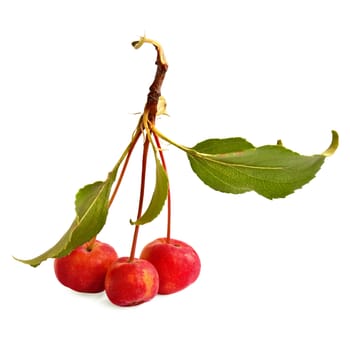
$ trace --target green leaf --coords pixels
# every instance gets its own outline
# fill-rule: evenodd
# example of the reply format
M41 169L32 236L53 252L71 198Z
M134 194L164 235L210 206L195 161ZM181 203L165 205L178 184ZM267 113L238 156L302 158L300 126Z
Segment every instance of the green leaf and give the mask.
M310 156L303 156L282 146L281 142L276 145L269 145L256 148L250 143L242 138L210 139L199 143L186 151L192 168L197 175L205 184L218 191L236 194L253 191L269 199L285 197L300 188L314 178L324 161L325 157L334 153L338 145L338 134L333 130L332 144L323 154Z
M49 258L55 258L67 255L75 248L90 240L98 234L105 224L108 213L108 205L111 188L116 176L119 164L109 174L105 182L100 181L87 185L78 191L75 202L76 216L72 224L68 230L54 246L42 254L32 259L25 260L14 258L21 262L35 267L41 264L45 260Z
M168 191L168 178L166 173L164 169L155 152L156 170L156 181L154 190L148 207L139 219L135 221L130 221L131 224L142 225L150 222L156 218L160 213L167 197Z
M55 245L40 255L34 258L26 260L13 257L23 263L36 267L49 258L57 258L67 255L73 250L79 246L89 241L99 233L105 224L107 218L109 207L109 201L111 189L117 175L119 167L125 158L132 150L141 134L139 130L133 136L131 141L112 170L108 175L106 181L99 181L85 186L78 191L76 195L75 204L76 217L67 231Z

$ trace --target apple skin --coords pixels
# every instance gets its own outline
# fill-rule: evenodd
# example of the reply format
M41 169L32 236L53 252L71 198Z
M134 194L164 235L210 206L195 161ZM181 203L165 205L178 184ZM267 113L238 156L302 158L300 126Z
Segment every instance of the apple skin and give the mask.
M128 257L122 257L112 264L107 272L105 280L105 291L109 300L114 304L120 306L131 306L140 304L148 301L158 294L159 282L159 278L158 273L154 266L146 260L134 258L131 262Z
M139 258L147 260L153 264L157 270L159 275L159 294L171 294L179 291L185 288L194 282L199 276L201 268L201 263L198 255L192 247L186 243L179 240L173 239L167 240L167 238L158 238L144 246Z
M111 264L119 258L114 248L108 244L96 240L91 247L90 241L75 249L69 254L66 256L54 259L54 269L57 279L65 286L77 292L94 293L98 293L104 291L104 282L107 271Z

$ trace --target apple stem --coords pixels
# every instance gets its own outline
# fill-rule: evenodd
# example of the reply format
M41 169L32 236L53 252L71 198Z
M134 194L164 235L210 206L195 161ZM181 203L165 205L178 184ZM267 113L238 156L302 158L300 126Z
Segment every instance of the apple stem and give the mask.
M168 178L168 185L167 204L167 234L166 238L168 243L170 242L171 234L171 194L170 190L169 177ZM162 164L163 168L168 176L167 168L163 151L162 150L159 138L157 134L153 132L153 136L157 145Z
M141 134L142 133L140 128L138 128L133 137L131 144L124 162L123 167L121 172L114 190L109 200L108 206L109 208L112 204L116 196L118 190L121 184L123 178L130 158L136 144ZM88 250L92 250L92 248L96 240L97 235L87 242L87 248Z
M137 132L133 138L133 141L131 145L125 160L119 177L113 192L109 200L108 208L109 207L112 205L112 204L116 196L118 190L120 186L126 170L129 160L136 144L141 134L141 130L139 129L138 128Z
M88 251L91 251L93 247L93 244L94 246L96 240L96 236L94 237L89 241L88 242L86 248Z
M141 180L139 202L137 216L137 220L141 217L144 197L145 183L146 173L147 163L147 159L150 140L147 137L146 139L143 146L142 165L141 176ZM129 262L133 261L135 257L138 234L140 225L135 225L135 227L132 244L131 250L129 258Z

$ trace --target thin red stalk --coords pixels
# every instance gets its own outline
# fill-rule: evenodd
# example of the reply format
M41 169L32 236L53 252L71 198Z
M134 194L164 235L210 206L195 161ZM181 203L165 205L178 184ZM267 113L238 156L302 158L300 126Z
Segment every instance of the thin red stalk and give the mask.
M170 242L171 234L171 200L170 185L168 182L168 186L167 205L167 242ZM157 134L153 133L154 138L157 146L163 167L166 173L168 174L164 155L161 146L159 138Z
M142 159L141 181L140 189L139 202L138 210L137 215L137 220L141 217L144 197L145 184L146 172L147 164L147 160L149 145L149 140L147 137L144 143ZM133 238L131 250L130 254L129 259L130 262L134 260L136 251L137 239L138 239L139 225L135 225L134 235Z
M134 141L131 146L123 165L121 172L114 190L110 198L109 203L109 207L111 206L114 200L118 190L120 186L125 172L130 158L136 144L142 132L138 131L138 134L135 136Z
M125 172L131 155L134 148L141 134L141 131L138 131L138 134L135 136L127 155L123 165L123 167L114 190L109 201L108 207L110 207L112 204L119 188L120 186ZM93 246L96 240L96 236L94 236L91 240L87 242L87 249L92 249Z

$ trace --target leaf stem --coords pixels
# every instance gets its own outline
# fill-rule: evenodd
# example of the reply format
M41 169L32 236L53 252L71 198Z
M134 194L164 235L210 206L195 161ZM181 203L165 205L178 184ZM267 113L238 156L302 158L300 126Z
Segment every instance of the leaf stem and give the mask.
M192 149L179 144L178 144L160 132L153 124L151 129L153 133L177 148L187 153L198 153Z
M168 184L167 206L167 240L168 244L170 242L171 234L171 199L170 184ZM156 143L163 167L167 175L168 175L167 168L164 155L162 150L161 147L160 141L157 134L156 133L152 133L154 137L154 139Z
M149 138L146 138L146 139L143 146L142 165L141 174L141 182L140 189L139 202L137 216L137 220L141 217L144 197L145 183L146 174L147 162L148 151L149 147L149 142L150 144ZM133 238L131 250L129 258L129 262L132 262L134 260L135 256L137 242L139 229L140 225L135 225L134 233Z

